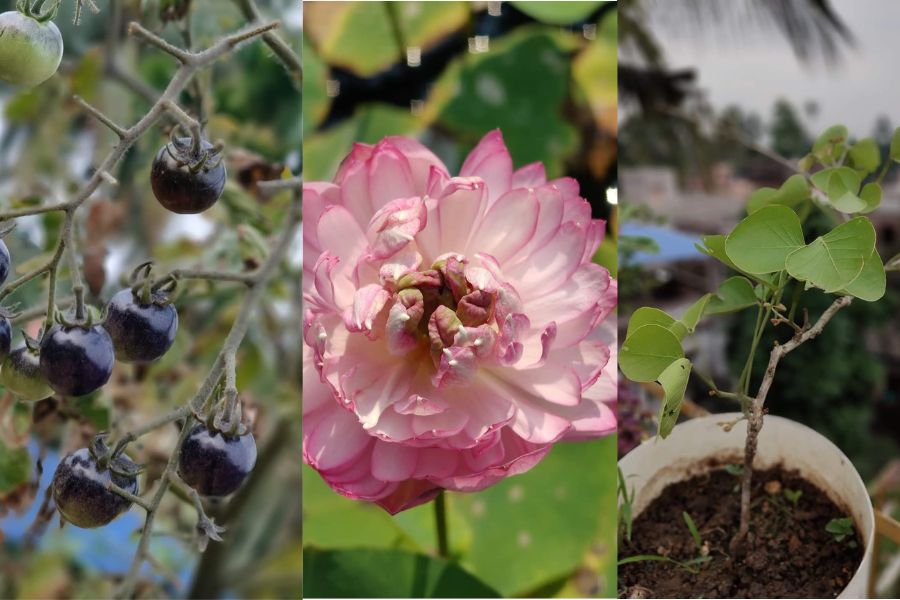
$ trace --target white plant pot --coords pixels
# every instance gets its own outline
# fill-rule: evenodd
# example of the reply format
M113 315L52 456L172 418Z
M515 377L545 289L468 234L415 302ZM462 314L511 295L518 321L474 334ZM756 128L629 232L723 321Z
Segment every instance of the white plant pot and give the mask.
M848 458L828 439L802 424L776 416L766 416L760 435L754 468L763 469L781 465L788 469L795 469L805 478L827 493L828 497L852 517L857 531L861 534L865 550L862 561L851 580L838 598L866 598L870 576L875 528L873 507L864 483ZM742 462L747 421L742 421L727 433L717 424L740 418L739 412L692 419L676 426L668 438L647 440L619 461L629 494L634 489L633 514L634 518L670 484L692 477L710 469L712 457L716 462Z

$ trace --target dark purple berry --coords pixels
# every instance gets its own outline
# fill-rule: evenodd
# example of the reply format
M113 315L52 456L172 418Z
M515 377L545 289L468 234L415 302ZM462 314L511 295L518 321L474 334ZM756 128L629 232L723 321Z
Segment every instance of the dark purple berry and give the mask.
M157 360L170 348L175 338L178 325L178 313L162 292L153 292L149 303L143 303L140 293L136 293L129 289L124 289L114 295L107 306L107 317L103 326L112 340L115 350L115 356L119 361L143 363Z
M111 482L135 496L139 490L136 476L126 474L138 472L137 466L124 455L110 461L111 468L101 468L88 448L82 448L62 458L56 470L52 482L53 498L58 511L65 520L79 527L86 528L94 528L106 525L129 509L132 503L106 487Z
M151 185L155 196L162 206L170 211L181 214L194 214L203 212L215 204L224 190L226 179L226 172L220 154L210 142L202 140L198 152L192 152L192 138L175 138L158 152L154 160L151 171Z
M239 488L255 465L257 451L253 435L249 433L239 436L226 435L217 431L210 431L206 425L197 425L186 438L180 450L178 473L187 484L203 496L228 496Z
M89 326L56 324L45 333L40 343L40 365L41 371L54 391L62 395L71 396L80 396L88 394L102 387L108 380L112 372L115 360L113 343L105 329L98 325Z

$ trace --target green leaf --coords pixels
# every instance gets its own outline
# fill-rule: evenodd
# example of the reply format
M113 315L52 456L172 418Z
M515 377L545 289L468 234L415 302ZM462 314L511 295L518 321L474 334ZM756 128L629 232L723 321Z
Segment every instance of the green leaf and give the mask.
M325 550L306 547L303 553L304 597L341 598L374 598L383 597L406 598L439 598L443 597L476 598L500 598L498 593L456 565L445 560L400 550L377 549Z
M893 134L890 145L889 155L889 159L900 162L900 128L896 128Z
M303 36L302 51L304 72L302 110L303 130L308 136L319 126L326 116L330 107L331 101L326 92L326 81L328 77L328 71L327 67L318 55L305 36Z
M399 46L391 22L391 11L406 46L418 46L425 50L466 23L470 14L465 2L388 3L382 2L346 2L342 3L304 6L306 13L304 33L326 63L343 67L362 77L368 77L385 70L402 58L401 53L406 49Z
M840 225L827 234L818 238L811 243L791 253L786 262L786 267L790 275L796 279L807 282L829 293L844 289L859 276L867 259L873 252L875 241L875 231L870 221L864 217L858 217Z
M824 169L812 175L811 179L816 186L827 194L833 205L839 210L846 213L858 212L866 208L866 203L857 196L861 182L860 174L848 167L833 167L835 168Z
M703 315L708 303L712 297L712 294L705 294L692 304L685 312L680 319L680 322L684 325L687 330L687 333L692 333L695 331L696 327Z
M865 214L874 211L880 205L882 197L882 187L877 183L873 182L865 185L860 193L860 197L866 205L866 208L860 211Z
M886 289L886 276L884 267L880 256L876 250L874 250L864 264L863 268L858 277L851 282L842 292L859 298L865 301L872 302L879 300L884 296Z
M601 597L613 597L615 593L615 565L617 526L613 511L616 504L616 441L614 435L599 440L556 445L544 460L528 473L508 478L496 485L475 494L450 494L448 503L458 516L450 515L451 548L463 541L462 566L506 597L517 598L529 595L548 582L570 576L589 560L593 574L603 574L604 584L597 594ZM430 540L434 539L433 510L428 506L424 510ZM457 533L461 519L469 533ZM607 465L611 468L581 468L585 465ZM597 507L609 507L610 512L601 511Z
M563 2L555 1L529 1L525 2L513 0L511 4L524 13L541 22L553 25L566 25L585 20L604 3L599 1L584 1L580 0Z
M867 173L874 171L880 165L880 151L877 142L872 138L864 138L850 147L848 155L854 167Z
M655 324L640 326L626 339L622 346L619 356L619 367L628 379L638 382L645 382L656 381L662 372L676 360L684 357L684 353L679 340L675 333L665 327Z
M799 218L795 212L784 206L773 205L765 207L743 219L726 238L725 250L731 261L740 269L752 274L763 274L781 271L785 268L785 260L790 253L802 247L804 243L802 229Z
M683 519L687 526L698 550L702 548L702 539L696 525L691 517L688 512L684 511L682 513Z
M645 325L653 324L668 328L677 320L662 310L652 307L640 307L634 311L629 321L626 336L626 340L636 330Z
M747 214L753 214L765 206L777 204L794 208L801 204L810 198L810 191L808 183L804 175L796 174L788 178L778 190L771 188L761 188L752 193L747 203Z
M658 420L658 435L664 439L671 433L677 421L692 367L691 361L685 358L680 358L671 363L658 377L658 382L663 388L665 397L660 409Z
M695 244L695 247L701 252L718 260L730 268L735 270L739 270L737 266L730 259L725 251L726 237L723 235L707 235L702 238L703 246Z
M824 152L829 152L833 146L843 143L848 138L848 129L843 125L835 125L830 127L817 138L813 145L812 150L812 154L820 155Z
M521 165L536 161L544 163L548 179L564 175L566 160L578 151L578 134L572 124L564 118L566 102L570 101L571 71L571 52L577 48L570 37L542 26L534 25L519 28L501 37L492 38L490 52L464 55L453 61L434 83L423 113L425 118L434 118L459 139L475 141L491 130L499 128L515 164Z
M13 490L17 487L28 482L31 475L31 460L26 448L7 448L1 439L0 442L0 493L7 493Z
M717 315L735 312L757 304L758 300L755 294L753 284L747 278L740 276L735 276L724 281L710 300L705 311L705 315Z

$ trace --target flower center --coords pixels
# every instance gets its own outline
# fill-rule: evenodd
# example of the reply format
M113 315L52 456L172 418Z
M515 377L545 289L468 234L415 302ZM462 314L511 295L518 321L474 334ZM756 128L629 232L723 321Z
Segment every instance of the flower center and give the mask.
M390 308L385 328L388 347L393 354L405 354L417 347L426 346L436 369L432 382L437 386L468 382L474 374L478 362L492 359L500 343L504 349L511 344L510 335L516 331L514 315L504 314L511 288L498 283L486 269L470 266L466 258L458 254L438 259L429 269L407 273L396 280L385 281L385 288L392 296L393 303Z

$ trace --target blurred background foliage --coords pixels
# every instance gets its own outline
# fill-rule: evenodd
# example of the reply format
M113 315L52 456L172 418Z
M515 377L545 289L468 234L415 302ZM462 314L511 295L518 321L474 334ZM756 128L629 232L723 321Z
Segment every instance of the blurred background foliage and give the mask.
M548 177L575 176L596 217L610 219L615 208L607 202L607 192L616 182L617 24L615 4L608 2L315 2L304 5L303 59L304 71L304 179L329 181L354 142L374 143L387 135L406 135L419 139L457 173L463 159L485 133L499 127L517 168L531 161L543 161ZM615 472L600 467L614 462L615 441L611 439L559 445L533 470L475 494L448 494L450 547L453 565L437 559L433 507L429 504L392 517L376 506L348 500L331 491L315 472L304 466L304 595L396 597L466 596L547 597L609 596L615 590ZM615 269L614 237L610 234L597 259ZM397 565L390 578L383 575L385 564Z
M160 274L174 268L253 269L260 259L251 240L280 232L290 194L266 198L256 192L256 181L300 173L300 90L266 45L253 41L201 73L180 99L181 105L205 122L208 138L225 141L228 182L221 202L203 215L172 215L159 206L149 187L152 158L170 134L162 124L141 138L116 169L119 187L103 186L79 212L76 244L83 255L90 302L98 307L123 285L123 277L139 262L153 258ZM217 355L246 290L239 284L183 281L176 299L181 324L173 347L160 361L147 367L118 364L108 385L92 395L76 399L53 398L31 405L0 389L0 598L96 598L109 596L134 554L144 512L137 508L105 528L87 531L34 519L60 456L82 445L98 430L112 430L115 437L184 403L196 390ZM237 382L257 439L260 460L247 483L228 503L212 504L208 512L227 527L226 540L199 556L192 548L191 535L195 514L191 505L172 494L163 502L152 547L156 565L147 568L138 592L145 597L300 597L300 473L297 444L300 420L299 239L289 259L271 285L237 357ZM87 116L70 98L79 94L125 126L143 116L177 68L171 57L128 37L126 24L134 19L176 45L199 50L248 22L236 0L98 0L100 14L84 13L80 27L72 24L73 1L64 1L56 21L64 36L65 54L58 74L37 88L26 91L0 86L0 210L68 199L115 143L114 135ZM47 258L57 239L60 213L19 219L19 226L8 238L15 277ZM141 489L148 490L164 468L178 434L174 424L148 435L132 446L134 459L148 465ZM264 18L282 20L281 36L300 54L300 6L291 0L257 0ZM25 309L45 303L47 284L40 278L16 291L7 301ZM65 304L69 285L66 268L62 268L57 298ZM40 318L21 325L34 336L40 325ZM9 11L13 2L6 0L0 8ZM22 343L14 327L14 346Z

